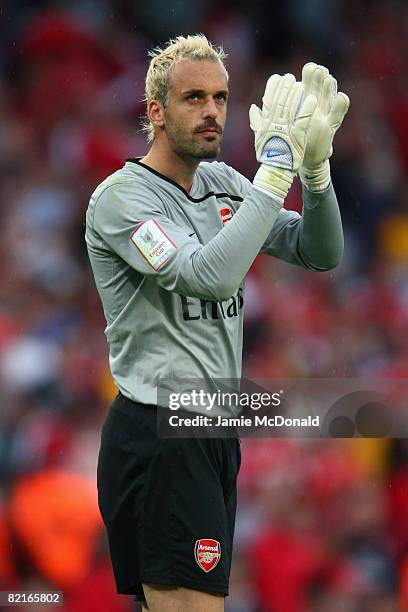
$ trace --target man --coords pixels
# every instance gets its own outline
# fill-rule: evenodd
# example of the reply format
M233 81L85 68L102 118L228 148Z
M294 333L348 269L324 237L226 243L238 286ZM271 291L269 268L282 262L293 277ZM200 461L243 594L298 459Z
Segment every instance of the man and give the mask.
M236 479L240 464L239 441L235 438L160 439L156 430L157 385L162 378L240 378L241 368L244 278L257 254L263 252L311 270L329 270L337 265L342 255L343 239L339 209L330 179L329 160L334 135L348 109L348 97L337 93L336 82L326 69L310 62L303 69L303 83L297 83L293 75L273 75L268 81L261 109L251 106L250 122L255 134L256 157L261 164L252 183L225 163L201 162L218 156L226 119L228 79L222 50L212 46L203 35L180 37L152 53L146 79L147 127L151 148L143 158L130 160L100 185L92 195L87 214L86 240L95 279L106 317L111 370L120 393L114 401L104 425L98 463L99 506L106 526L118 593L133 593L148 611L222 611L228 590L236 507ZM284 199L297 172L303 183L303 215L283 210Z

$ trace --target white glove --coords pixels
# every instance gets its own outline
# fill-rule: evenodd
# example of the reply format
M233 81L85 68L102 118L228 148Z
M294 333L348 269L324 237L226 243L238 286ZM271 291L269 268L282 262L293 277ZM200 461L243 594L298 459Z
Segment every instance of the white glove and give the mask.
M337 93L337 83L326 67L310 62L303 67L302 74L302 82L304 86L306 95L311 94L317 98L317 106L314 112L308 129L304 157L299 171L299 175L303 184L312 191L323 191L330 185L330 169L329 158L333 152L332 142L335 134L342 122L350 104L348 96L343 93Z
M253 182L256 187L273 195L282 205L293 180L300 167L303 158L306 140L306 133L313 113L317 104L317 98L313 95L304 96L304 85L297 82L293 74L280 75L274 74L268 80L263 98L263 105L262 110L253 104L249 111L250 125L255 134L255 142L256 156L261 165L254 178Z

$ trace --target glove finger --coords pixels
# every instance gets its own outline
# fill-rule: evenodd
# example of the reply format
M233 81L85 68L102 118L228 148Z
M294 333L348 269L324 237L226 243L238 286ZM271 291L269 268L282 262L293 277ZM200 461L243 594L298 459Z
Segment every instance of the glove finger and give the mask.
M335 79L329 74L324 79L322 87L322 91L319 106L323 113L327 114L329 113L335 98L336 94L337 87L337 83Z
M322 65L317 66L323 71L324 75L325 76L331 75L330 74L330 72L328 68Z
M282 76L278 74L273 74L268 80L266 86L264 95L262 99L263 105L266 110L270 111L274 107L275 101L280 89L282 82Z
M303 66L302 73L302 82L304 86L305 96L312 92L313 76L315 71L318 66L315 62L308 62Z
M295 87L296 82L295 75L288 73L283 76L282 81L282 85L276 102L277 106L276 110L278 115L274 115L279 119L289 118L289 108L288 103L292 89Z
M336 96L329 114L328 118L330 127L336 131L340 126L349 108L350 102L349 98L345 93L340 92Z
M322 66L317 66L313 76L313 79L311 91L309 92L315 95L319 102L322 96L323 84L325 79L328 74L328 69Z
M251 129L255 132L257 132L261 124L261 109L257 106L254 104L252 104L249 110L249 115L250 125Z

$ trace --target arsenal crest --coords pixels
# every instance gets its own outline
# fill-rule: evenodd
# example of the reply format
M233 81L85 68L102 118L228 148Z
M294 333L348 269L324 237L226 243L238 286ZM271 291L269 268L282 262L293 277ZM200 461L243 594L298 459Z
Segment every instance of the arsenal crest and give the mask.
M220 213L221 219L223 224L224 224L230 220L231 219L232 219L233 214L231 209L229 208L224 208L219 211Z
M212 539L200 539L195 542L194 553L195 559L200 568L206 573L215 568L221 556L221 547L219 541Z

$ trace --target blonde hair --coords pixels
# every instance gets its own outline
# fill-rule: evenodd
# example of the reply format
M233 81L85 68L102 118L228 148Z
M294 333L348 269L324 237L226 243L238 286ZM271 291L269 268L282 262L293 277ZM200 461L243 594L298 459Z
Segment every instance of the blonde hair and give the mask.
M170 77L176 63L182 58L220 62L225 70L227 79L228 75L224 62L226 55L221 46L217 47L212 44L203 34L195 34L197 35L180 36L170 40L163 48L157 47L150 51L148 55L151 59L145 81L145 95L144 100L147 104L152 100L157 100L165 107L168 100L168 94L170 83ZM155 134L154 126L150 121L147 113L143 123L142 131L145 132L148 142L153 142Z

